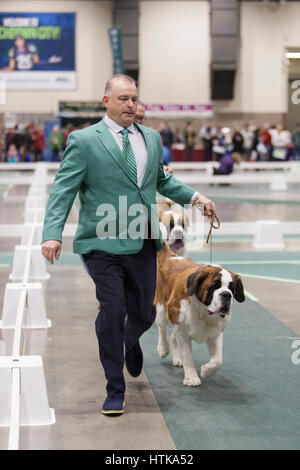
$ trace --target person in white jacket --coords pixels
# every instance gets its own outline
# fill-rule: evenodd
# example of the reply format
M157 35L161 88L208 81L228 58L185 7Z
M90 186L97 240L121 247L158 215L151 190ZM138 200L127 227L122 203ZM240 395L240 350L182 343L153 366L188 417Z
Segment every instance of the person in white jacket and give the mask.
M276 129L273 130L271 136L272 134L272 147L273 145L272 159L275 160L281 161L286 160L289 145L291 144L291 135L289 131L284 129L282 125L277 125Z

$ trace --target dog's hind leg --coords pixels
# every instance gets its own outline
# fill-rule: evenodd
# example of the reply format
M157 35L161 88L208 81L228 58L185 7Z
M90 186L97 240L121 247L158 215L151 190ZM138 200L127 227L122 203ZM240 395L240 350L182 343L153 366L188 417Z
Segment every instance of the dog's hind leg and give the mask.
M156 307L156 321L158 328L158 342L157 349L159 356L163 358L164 357L169 353L168 334L168 319L166 318L165 309L164 305L158 303Z
M177 326L175 325L174 327L170 338L171 342L171 348L173 361L173 365L178 367L182 367L183 364L181 360L180 354L180 350L178 346L176 334L177 332Z

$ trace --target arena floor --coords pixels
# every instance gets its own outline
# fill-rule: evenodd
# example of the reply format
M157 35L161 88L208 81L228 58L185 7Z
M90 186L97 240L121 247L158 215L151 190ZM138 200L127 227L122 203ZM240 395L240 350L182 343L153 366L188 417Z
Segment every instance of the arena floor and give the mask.
M93 283L85 272L77 255L72 254L72 239L64 238L63 251L59 262L47 268L52 277L45 283L46 316L52 320L52 327L46 330L26 330L26 354L41 355L43 359L50 405L55 410L56 424L49 426L21 427L20 449L101 449L128 450L151 449L155 450L234 449L300 449L300 366L292 362L292 342L300 336L299 302L300 298L300 234L285 237L285 249L278 251L263 251L252 248L252 236L213 237L213 261L241 274L247 294L244 304L234 303L233 317L224 334L224 363L222 369L214 376L205 380L200 388L183 387L183 370L173 367L170 355L161 360L156 353L157 329L155 324L143 337L144 369L140 377L133 379L127 373L126 413L118 418L110 418L102 415L100 409L105 397L105 380L98 358L98 349L94 326L97 308ZM242 222L260 219L276 219L282 221L300 221L300 197L299 186L289 186L287 191L273 192L268 188L249 186L204 186L197 190L215 200L221 222ZM23 224L24 201L29 186L0 185L0 224ZM2 305L5 285L11 272L14 246L20 242L19 238L2 238L0 240L0 304ZM12 331L0 330L0 355L11 355ZM209 263L209 247L205 246L199 251L194 248L186 254L200 263ZM193 343L193 351L198 371L208 356L205 346ZM7 449L8 428L0 428L0 449ZM75 204L67 221L73 224L78 216Z

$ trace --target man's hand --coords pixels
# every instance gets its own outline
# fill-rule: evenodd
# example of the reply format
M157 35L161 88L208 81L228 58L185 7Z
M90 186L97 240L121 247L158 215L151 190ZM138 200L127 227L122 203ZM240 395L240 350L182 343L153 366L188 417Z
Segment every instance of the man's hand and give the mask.
M61 252L62 247L62 243L60 241L54 240L48 240L43 243L42 244L42 255L53 265L54 255L57 261L58 260Z
M171 174L172 174L174 170L173 169L172 167L165 165L163 167L164 171L166 171L170 173Z
M210 200L203 195L202 196L199 192L195 197L193 203L193 205L203 205L204 207L204 215L208 217L211 217L216 210L215 203Z

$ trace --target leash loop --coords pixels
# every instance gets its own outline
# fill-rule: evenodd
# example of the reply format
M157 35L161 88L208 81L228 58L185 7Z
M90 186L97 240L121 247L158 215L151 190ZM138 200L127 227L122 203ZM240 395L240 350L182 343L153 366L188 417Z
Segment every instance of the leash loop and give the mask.
M220 221L215 212L214 211L210 217L210 227L206 241L207 245L209 241L212 234L212 229L219 229L221 224L220 225ZM214 224L215 221L215 226Z

